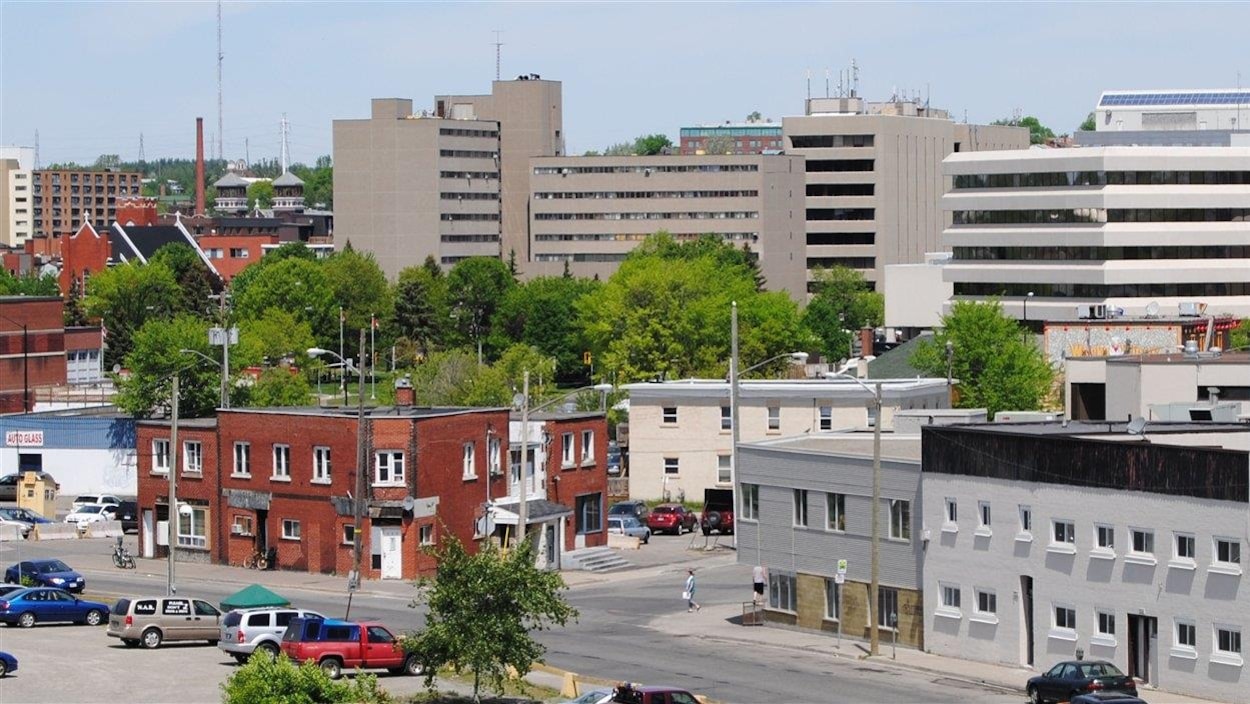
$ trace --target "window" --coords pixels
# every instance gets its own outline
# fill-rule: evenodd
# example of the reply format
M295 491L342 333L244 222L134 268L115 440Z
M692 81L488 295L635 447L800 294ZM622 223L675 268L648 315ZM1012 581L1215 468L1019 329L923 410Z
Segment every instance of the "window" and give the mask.
M793 492L793 517L795 526L806 527L808 523L807 490L795 489Z
M662 423L668 425L675 425L678 421L678 416L677 407L668 406L662 408Z
M419 541L422 546L430 546L434 544L434 524L426 524L419 527Z
M318 483L327 483L331 482L331 450L329 447L319 446L314 448L313 477L312 481Z
M253 535L253 520L251 516L247 515L235 514L232 519L231 533L235 535L249 536Z
M202 473L203 463L202 445L200 441L185 441L184 446L183 469L184 473Z
M1105 552L1114 552L1114 527L1100 524L1095 526L1095 547ZM1056 528L1056 542L1059 542L1058 525Z
M152 471L159 473L168 473L170 464L170 441L167 439L154 439L152 442L152 448L153 456Z
M342 545L354 545L356 533L355 525L351 524L344 524L342 527Z
M996 593L992 591L982 590L977 589L976 592L976 613L987 615L996 615L997 611Z
M943 607L949 610L959 610L961 607L961 590L958 586L944 585L941 588L941 603Z
M488 439L489 469L491 475L496 476L502 474L501 463L501 442L499 438L493 436Z
M1101 635L1114 637L1116 633L1115 615L1113 611L1097 610L1098 622L1098 634Z
M898 605L898 593L896 589L887 587L879 587L878 594L878 627L894 630L897 623Z
M1031 507L1026 505L1021 505L1018 507L1020 530L1021 533L1031 533L1032 520L1031 519Z
M1241 632L1240 628L1229 626L1216 625L1214 643L1216 655L1236 656L1239 661L1242 651L1242 645Z
M769 431L780 430L780 406L767 406L767 428Z
M272 478L275 479L290 481L290 449L289 445L275 444L273 447L273 459Z
M679 474L679 459L675 457L666 457L663 459L664 465L664 474L674 476Z
M577 534L595 533L602 530L601 508L602 502L600 493L594 493L576 497L576 508L575 517Z
M991 507L989 502L982 501L978 503L979 528L988 530L991 526Z
M732 455L718 455L717 476L717 482L721 484L727 484L732 483Z
M908 501L902 500L891 500L889 504L890 532L889 539L909 541L911 532L910 517L910 505Z
M475 452L474 443L466 443L463 445L462 468L462 474L464 479L472 479L476 477L475 458Z
M826 499L827 519L826 526L828 530L839 531L845 531L846 527L845 504L845 495L837 493L826 493Z
M1054 610L1055 628L1072 630L1076 630L1076 613L1075 609L1063 606L1056 606Z
M1214 540L1214 557L1217 565L1226 566L1239 566L1241 561L1240 558L1240 542L1236 540L1216 537Z
M721 421L720 426L722 431L728 431L732 430L732 410L730 406L720 406L721 416Z
M832 430L833 425L832 416L832 406L821 406L819 409L819 430L824 431Z
M759 486L754 484L744 484L742 486L742 509L743 513L742 518L745 520L759 520Z
M1196 544L1195 537L1191 534L1175 533L1175 558L1182 560L1194 561L1196 557Z
M574 448L574 434L571 432L564 432L561 437L561 442L562 458L561 462L563 467L572 467L574 464L575 449Z
M796 578L794 574L771 569L768 574L769 580L769 607L772 609L793 612L797 611L796 606Z
M1134 553L1147 554L1154 554L1154 532L1138 529L1131 530L1132 550Z
M1188 648L1192 649L1196 648L1196 627L1193 622L1177 619L1175 625L1175 645L1182 648Z
M1074 523L1070 521L1055 519L1053 523L1052 543L1074 545L1075 541L1075 530Z
M826 578L824 580L825 608L825 614L824 618L828 620L840 620L840 591L839 586L834 579Z
M957 500L953 498L946 498L945 503L945 522L952 525L957 524Z
M402 485L405 480L405 472L404 465L405 457L402 451L389 450L375 452L375 483L381 485Z
M191 506L189 512L179 511L178 540L179 547L207 548L207 508Z
M282 538L288 540L300 540L300 521L288 519L283 519L282 524Z
M595 458L594 447L594 430L583 430L581 433L582 448L581 457L582 464L589 464L593 463Z
M237 476L250 476L250 443L244 442L236 442L234 445L234 461L233 474Z

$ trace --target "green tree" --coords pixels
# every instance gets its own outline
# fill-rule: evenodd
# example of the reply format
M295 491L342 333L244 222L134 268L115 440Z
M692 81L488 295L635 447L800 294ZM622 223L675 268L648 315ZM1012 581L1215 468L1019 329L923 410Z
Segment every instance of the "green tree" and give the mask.
M240 322L239 344L232 350L232 360L236 358L241 366L259 365L272 366L279 364L285 357L301 363L306 357L306 350L316 344L310 323L287 310L272 307L267 309L259 317L245 316Z
M1095 131L1097 127L1095 117L1095 113L1090 111L1084 121L1079 125L1078 130L1085 131Z
M535 278L509 290L496 312L493 324L491 345L493 349L503 349L517 341L533 346L556 361L556 376L563 381L585 381L590 370L582 362L585 349L577 322L576 302L602 285L591 280L560 276Z
M204 316L215 307L209 296L219 293L223 287L221 278L214 274L198 253L189 245L182 243L171 243L161 247L154 253L149 262L163 262L171 269L181 292L178 311Z
M1230 349L1245 349L1250 348L1250 320L1243 320L1237 327L1230 331Z
M635 141L633 149L634 154L642 156L656 155L662 153L663 150L672 146L671 140L666 136L662 134L640 135Z
M335 254L322 262L321 266L332 289L335 302L343 307L346 318L346 328L354 330L368 328L374 315L383 320L390 317L393 304L391 287L372 253L345 250Z
M763 117L759 111L754 111L746 116L746 122L751 123L756 123L762 121Z
M353 678L337 681L333 680L315 663L310 661L297 665L283 655L277 658L260 657L252 658L238 668L221 684L223 704L383 704L394 700L378 686L376 675L360 673Z
M951 373L959 382L959 406L966 408L986 408L990 417L1001 410L1038 410L1051 390L1054 374L1041 349L1029 339L1025 330L1014 320L1004 315L999 301L994 300L987 302L959 301L954 304L931 340L920 343L910 360L912 365L931 376L941 377L947 374L946 343L952 343Z
M88 318L84 301L81 280L76 276L71 276L71 282L70 289L66 296L63 318L66 327L73 327L84 326L88 324Z
M473 392L477 377L489 368L477 364L475 356L462 349L454 349L434 353L423 363L410 370L416 404L426 406L448 406L469 405L464 402Z
M208 364L194 355L182 353L183 349L194 350L212 359L215 351L208 346L208 322L185 312L170 320L157 318L148 320L133 336L133 347L125 357L125 365L131 373L117 380L118 390L115 402L120 409L136 417L165 416L169 413L172 375L178 372L180 379L180 415L191 418L210 415L220 402L220 367Z
M274 195L274 188L271 181L257 181L248 186L246 193L247 199L247 206L249 210L256 208L266 209L272 206Z
M308 323L318 341L326 345L338 343L338 312L334 302L334 292L323 268L319 263L298 257L290 257L261 267L254 275L247 277L236 277L233 283L235 312L243 319L260 317L272 307L289 312L296 320ZM262 263L257 263L244 270L245 273Z
M107 268L95 274L89 279L86 309L89 316L100 319L107 331L104 359L105 369L122 363L131 350L131 338L148 319L169 319L181 304L181 293L172 270L162 262L156 261L146 265L134 262L130 262Z
M428 605L425 629L404 640L405 649L422 655L427 686L432 686L439 668L450 667L457 673L471 672L474 680L473 698L478 701L483 683L502 693L511 668L524 677L546 650L532 635L534 631L565 625L579 613L564 601L562 592L567 589L559 572L536 569L532 543L527 541L507 553L487 540L471 555L455 537L448 537L431 553L439 560L435 578L420 579L412 606Z
M294 372L288 367L280 366L266 369L261 373L259 378L247 391L246 404L253 407L308 406L312 396L312 389L306 378L301 374Z
M737 149L737 141L732 137L725 135L716 135L707 138L704 143L704 153L712 155L734 154Z
M6 270L0 268L0 295L53 296L61 296L57 277L52 275L39 275L33 272L20 276L15 276Z
M636 154L636 143L623 142L610 145L603 150L603 156L631 156Z
M855 332L864 327L877 327L883 323L884 303L882 295L871 290L860 272L846 267L837 266L827 269L817 269L813 274L815 289L804 313L804 325L820 341L822 354L830 361L836 361L850 356ZM870 349L863 354L872 354Z
M448 327L450 310L445 277L440 272L435 274L427 266L405 268L400 271L394 294L393 320L398 334L415 343L421 356L426 358L444 340Z
M292 173L304 181L304 195L305 203L310 207L322 209L333 209L333 170L331 157L327 154L317 158L314 167L309 167L302 164L292 165L290 169Z
M525 371L530 372L530 396L534 399L542 399L554 385L555 360L534 347L523 344L516 344L506 349L496 363L474 375L464 397L459 400L465 406L511 406L514 395L522 390Z
M516 285L505 263L494 257L473 257L459 261L450 271L447 278L450 303L457 327L466 344L481 345L490 336L492 317L508 291Z
M1030 144L1044 144L1048 139L1052 139L1056 136L1051 129L1041 124L1039 120L1033 116L1026 116L1018 119L1006 118L993 121L991 124L1023 127L1030 131Z

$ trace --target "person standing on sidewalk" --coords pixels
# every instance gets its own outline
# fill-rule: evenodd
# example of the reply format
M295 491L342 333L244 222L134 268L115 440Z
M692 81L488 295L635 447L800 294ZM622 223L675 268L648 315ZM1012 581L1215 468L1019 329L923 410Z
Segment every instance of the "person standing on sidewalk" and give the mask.
M758 605L763 601L764 592L766 581L766 577L765 568L761 565L756 565L753 569L753 604Z
M687 600L688 612L697 611L702 608L694 599L696 587L696 581L693 568L687 568L688 576L686 580L683 596Z

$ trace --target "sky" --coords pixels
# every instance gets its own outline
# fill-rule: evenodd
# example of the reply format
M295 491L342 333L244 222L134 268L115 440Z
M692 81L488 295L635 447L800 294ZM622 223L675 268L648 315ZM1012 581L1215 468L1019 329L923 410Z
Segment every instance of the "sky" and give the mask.
M488 93L495 73L495 30L501 31L503 78L532 73L562 81L567 152L573 155L657 131L677 140L679 127L742 120L754 110L773 120L802 113L809 70L813 96L823 96L826 68L836 77L854 59L859 67L859 94L871 100L887 100L894 91L920 94L961 121L986 122L1021 110L1061 133L1074 131L1105 89L1223 88L1250 83L1250 53L1244 42L1250 3L946 3L648 2L618 3L224 2L224 152L231 159L278 156L282 114L289 120L291 159L308 163L331 151L332 120L367 117L372 97L410 97L417 108L430 108L435 94ZM137 160L141 133L147 158L194 155L194 118L204 116L206 136L217 131L216 2L27 2L0 0L0 144L32 146L38 129L41 162L89 162L106 153Z

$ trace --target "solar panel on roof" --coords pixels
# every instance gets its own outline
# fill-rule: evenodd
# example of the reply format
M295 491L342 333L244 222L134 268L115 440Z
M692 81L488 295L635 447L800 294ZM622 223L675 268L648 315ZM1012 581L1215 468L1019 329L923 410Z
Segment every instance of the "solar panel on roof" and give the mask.
M1159 106L1182 105L1223 105L1250 104L1250 90L1230 92L1153 93L1121 93L1104 95L1100 101L1100 106Z

